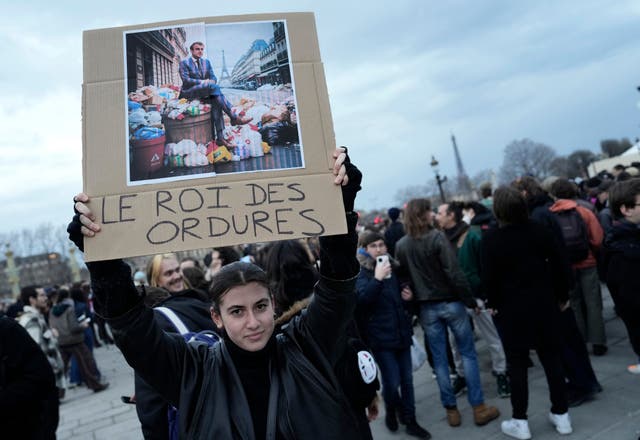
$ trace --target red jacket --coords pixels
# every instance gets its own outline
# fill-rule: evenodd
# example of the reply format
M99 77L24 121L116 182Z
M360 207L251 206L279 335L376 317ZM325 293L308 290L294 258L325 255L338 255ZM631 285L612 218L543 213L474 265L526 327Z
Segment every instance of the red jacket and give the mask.
M559 199L549 208L551 212L558 212L572 209L576 209L581 216L585 223L590 244L590 249L587 258L571 266L575 269L581 269L595 267L596 265L596 259L594 253L596 251L601 247L603 241L604 235L602 228L596 216L589 210L577 204L576 200L564 199Z

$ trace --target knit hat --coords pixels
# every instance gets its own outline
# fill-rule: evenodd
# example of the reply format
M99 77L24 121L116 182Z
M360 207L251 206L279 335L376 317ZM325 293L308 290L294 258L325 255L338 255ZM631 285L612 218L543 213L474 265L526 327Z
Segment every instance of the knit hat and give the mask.
M400 214L400 210L398 208L394 207L393 207L388 210L388 214L389 218L393 221L396 221L398 218Z
M384 238L380 233L371 231L367 231L363 233L362 233L359 238L359 245L364 248L365 248L370 244L375 242L379 240L383 240L384 242Z

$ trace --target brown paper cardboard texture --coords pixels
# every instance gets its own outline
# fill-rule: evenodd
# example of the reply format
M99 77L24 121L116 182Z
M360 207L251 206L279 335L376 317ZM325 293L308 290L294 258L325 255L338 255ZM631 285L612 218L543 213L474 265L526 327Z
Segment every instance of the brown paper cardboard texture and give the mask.
M144 255L237 244L345 233L346 227L339 187L332 184L333 177L329 175L307 175L264 180L257 182L234 182L223 185L209 185L93 198L90 207L97 217L96 221L102 225L102 231L92 238L85 238L85 260L89 261Z
M344 233L346 229L340 190L333 183L331 154L336 146L325 78L312 13L287 13L221 17L205 17L84 32L83 137L83 188L92 200L91 207L103 229L97 236L85 241L85 257L87 261L236 244ZM210 24L213 33L222 29L271 29L275 38L279 29L284 29L288 60L276 65L291 73L291 88L280 89L269 64L260 64L263 73L255 78L253 89L222 82L222 68L215 71L223 94L230 97L233 106L240 106L245 96L276 111L275 104L286 105L290 137L294 132L293 143L272 145L263 157L255 147L260 144L255 130L225 123L225 139L240 139L228 146L230 157L237 155L233 162L211 164L217 147L213 138L219 135L214 116L203 107L181 111L186 120L170 118L169 98L163 99L157 95L139 98L144 112L152 112L155 104L163 120L133 125L128 96L143 85L162 88L160 75L168 75L178 91L186 87L177 72L190 58L190 42L185 36ZM140 64L140 46L153 50L138 35L161 39L181 33L183 39L173 40L174 56L158 63ZM254 148L251 157L240 155L243 136L251 137ZM164 136L140 137L135 130L146 127L164 130ZM191 168L180 162L204 154L204 148L213 155ZM225 44L214 45L203 59L218 57ZM137 46L126 52L129 43L125 32L133 33ZM198 125L187 138L177 136L184 128ZM190 149L176 150L179 139L188 139ZM274 85L265 93L255 89L261 83ZM208 133L201 122L207 123L210 114L211 129ZM204 104L214 107L216 103L205 99ZM263 57L271 53L251 50ZM186 106L196 106L188 96ZM286 21L284 26L273 22Z

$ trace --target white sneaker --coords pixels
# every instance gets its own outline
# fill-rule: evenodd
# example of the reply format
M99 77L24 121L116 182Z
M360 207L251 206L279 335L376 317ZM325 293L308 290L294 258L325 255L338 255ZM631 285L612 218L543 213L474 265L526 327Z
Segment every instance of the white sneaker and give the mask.
M549 413L549 421L555 426L557 433L564 435L572 433L572 428L570 418L568 413L561 414L557 414Z
M512 418L512 419L501 422L501 429L503 433L511 437L522 440L527 440L532 438L531 434L527 420L520 419L516 419Z
M627 369L629 373L636 374L640 374L640 363L636 364L633 364L628 366Z

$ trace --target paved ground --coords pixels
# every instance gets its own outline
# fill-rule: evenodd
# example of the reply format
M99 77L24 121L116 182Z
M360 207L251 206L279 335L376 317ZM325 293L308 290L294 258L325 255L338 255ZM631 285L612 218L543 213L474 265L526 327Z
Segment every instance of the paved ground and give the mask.
M634 358L622 323L613 313L611 301L606 296L605 310L609 351L604 357L592 357L593 366L604 389L595 400L570 410L574 428L573 439L637 440L640 435L640 377L627 373L625 368ZM70 389L61 407L61 418L58 433L58 439L143 439L133 405L125 405L120 400L120 396L130 394L133 389L133 372L126 364L117 348L111 347L96 349L96 358L102 372L111 385L106 391L96 394L84 388ZM462 427L454 428L448 426L441 406L436 382L431 376L430 368L426 364L414 374L417 414L419 422L430 431L435 439L507 439L500 431L499 421L495 421L484 427L477 427L473 424L471 411L465 395L458 399L459 406L463 419ZM529 386L530 390L529 423L534 439L559 439L558 435L546 419L549 406L546 383L543 372L534 356L536 366L530 370ZM497 398L494 378L490 375L490 358L481 340L477 342L481 365L483 385L487 402L498 407L502 413L500 420L510 417L510 400ZM398 440L410 438L401 430L394 434L385 429L382 413L380 418L372 423L374 438L384 440L391 439Z

